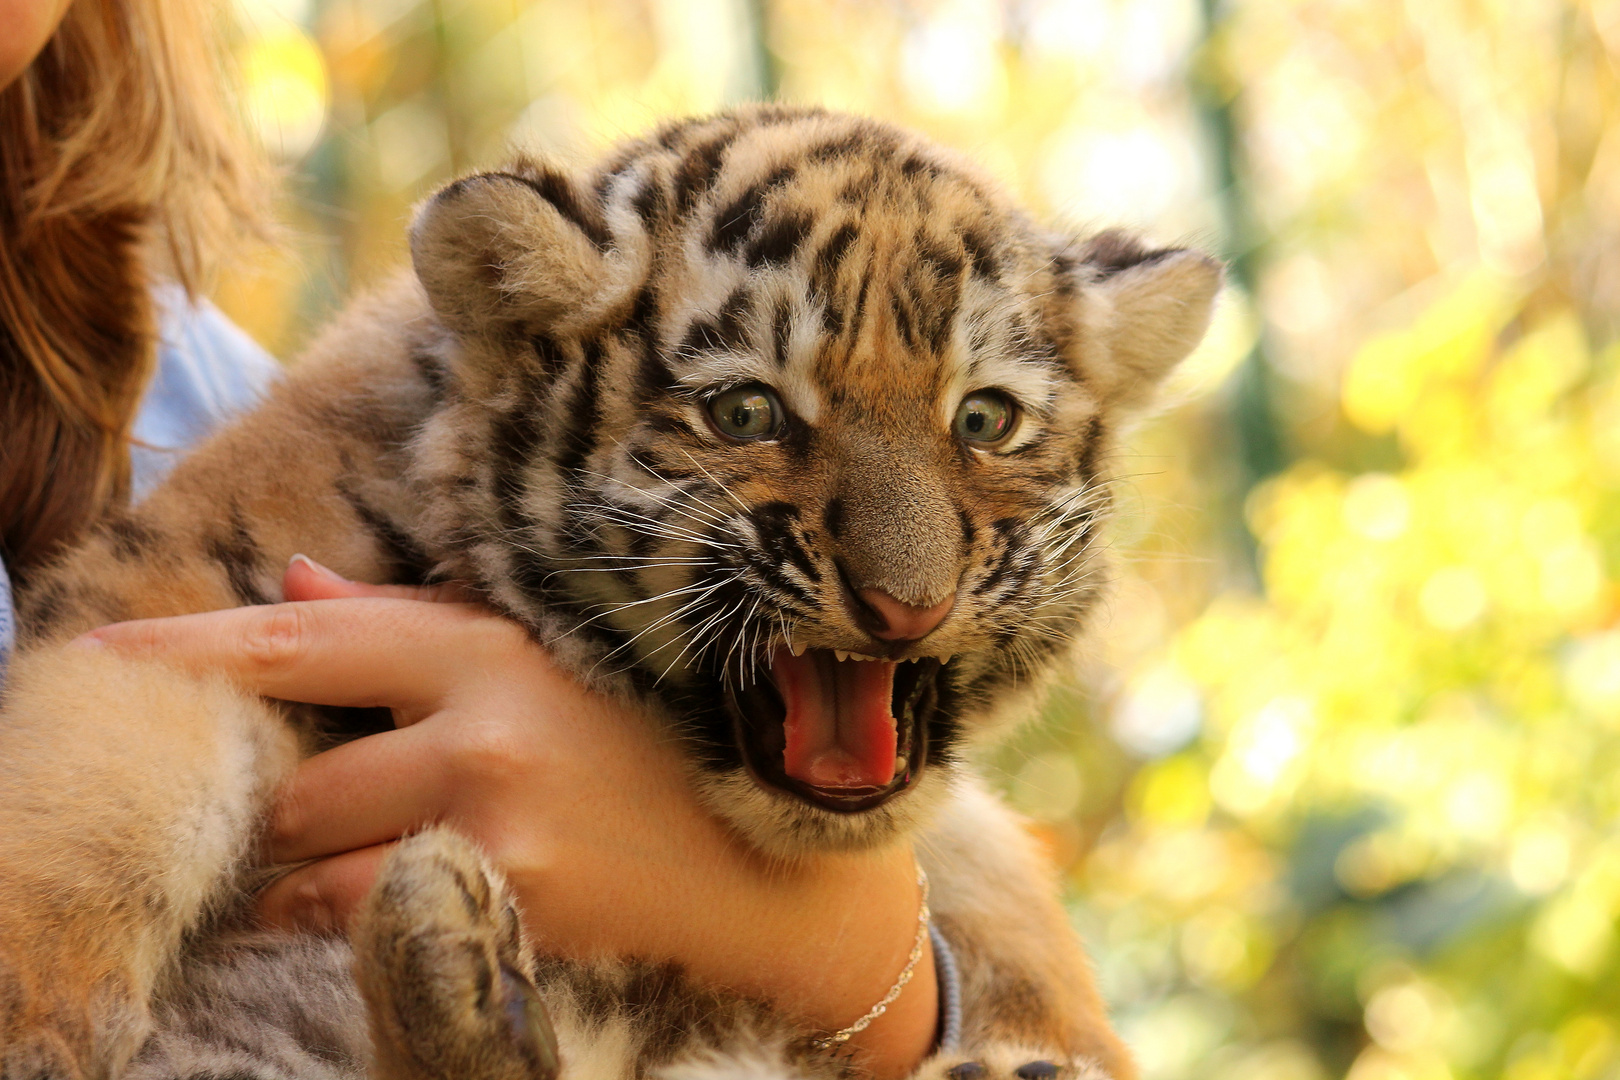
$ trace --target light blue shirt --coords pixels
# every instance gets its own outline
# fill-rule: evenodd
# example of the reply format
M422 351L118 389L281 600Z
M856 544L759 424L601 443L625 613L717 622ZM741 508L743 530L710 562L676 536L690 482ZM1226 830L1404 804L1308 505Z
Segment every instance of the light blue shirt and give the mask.
M231 416L255 403L281 370L271 356L207 300L192 305L178 286L164 285L153 291L160 310L160 340L156 371L132 430L137 444L132 447L132 496L137 502L151 491L190 448ZM15 621L9 578L0 561L0 680L15 640Z

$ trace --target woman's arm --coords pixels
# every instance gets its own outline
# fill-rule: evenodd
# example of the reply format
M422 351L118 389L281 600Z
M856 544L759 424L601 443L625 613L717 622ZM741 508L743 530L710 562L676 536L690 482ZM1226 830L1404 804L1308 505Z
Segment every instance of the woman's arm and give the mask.
M231 673L252 689L276 698L342 705L387 705L396 713L397 730L350 743L308 760L284 790L274 821L273 853L278 860L320 859L279 883L264 899L265 915L281 925L341 926L364 895L388 842L429 822L449 822L481 844L502 868L528 913L527 928L540 950L568 956L615 955L679 960L697 979L770 999L779 1008L829 1032L852 1024L890 989L913 944L919 899L910 849L824 856L793 865L770 862L743 845L694 800L680 757L649 720L577 685L513 624L468 605L424 603L324 576L311 565L296 562L286 578L286 594L306 602L116 625L96 632L91 640ZM926 947L911 983L882 1017L849 1043L863 1064L881 1078L909 1074L931 1048L936 1020L934 968Z

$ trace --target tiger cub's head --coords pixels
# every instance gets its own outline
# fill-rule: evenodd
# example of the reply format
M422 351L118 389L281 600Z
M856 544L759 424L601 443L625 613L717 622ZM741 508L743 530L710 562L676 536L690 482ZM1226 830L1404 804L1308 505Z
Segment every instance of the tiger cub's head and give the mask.
M705 798L766 849L878 843L911 826L943 789L963 747L1068 651L1099 595L1099 527L1108 507L1107 453L1114 428L1202 336L1221 277L1217 263L1188 249L1150 250L1118 232L1080 241L1040 232L980 175L919 137L867 119L802 109L762 107L668 126L579 175L530 160L452 183L422 207L411 235L415 267L438 319L417 359L444 397L418 457L462 566L578 668L656 698L688 744Z

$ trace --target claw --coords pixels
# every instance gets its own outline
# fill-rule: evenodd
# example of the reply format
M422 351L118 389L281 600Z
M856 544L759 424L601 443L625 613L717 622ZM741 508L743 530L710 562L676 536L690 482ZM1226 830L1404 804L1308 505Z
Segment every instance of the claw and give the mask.
M1022 1080L1054 1080L1059 1071L1058 1066L1049 1061L1041 1060L1027 1063L1015 1070L1015 1075Z
M554 1080L561 1068L556 1036L545 1007L532 983L511 966L503 963L500 968L505 999L504 1005L511 1032L521 1054L529 1060L534 1080Z

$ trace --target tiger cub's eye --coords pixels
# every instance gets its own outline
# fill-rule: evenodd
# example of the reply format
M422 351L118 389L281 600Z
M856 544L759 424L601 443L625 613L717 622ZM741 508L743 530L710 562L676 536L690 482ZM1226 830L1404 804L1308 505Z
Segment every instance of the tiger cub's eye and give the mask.
M708 406L710 415L717 429L730 438L741 440L758 440L770 438L779 432L783 418L783 410L774 393L762 385L755 384L724 391L710 400Z
M1008 396L998 391L982 390L969 394L959 406L953 425L954 434L967 441L988 444L1000 441L1010 433L1017 419L1017 408Z

